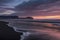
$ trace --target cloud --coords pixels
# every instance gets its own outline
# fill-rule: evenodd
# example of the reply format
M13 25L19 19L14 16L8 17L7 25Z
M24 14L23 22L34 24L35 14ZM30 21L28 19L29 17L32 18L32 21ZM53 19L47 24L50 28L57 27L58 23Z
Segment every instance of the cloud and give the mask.
M37 6L39 6L43 4L53 3L54 2L59 1L57 0L32 0L28 2L23 2L23 3L15 7L19 10L33 10L34 9L35 10Z
M6 6L10 7L12 6L9 6L10 4L11 3L15 0L0 0L0 7L4 8L4 7L8 8ZM7 5L7 4L8 4L8 5Z
M13 15L24 16L53 16L60 15L60 1L58 0L48 0L50 1L44 0L43 1L41 0L31 0L33 1L24 2L21 4L17 6L16 7L16 13L11 14ZM42 1L42 3L40 2Z
M13 8L18 5L25 1L26 2L30 1L28 0L0 0L0 7L7 8Z
M13 13L15 13L15 11L6 9L0 8L0 15L9 15Z
M60 19L60 15L56 15L54 16L31 16L35 19Z
M51 16L60 15L60 1L58 0L5 0L7 1L1 0L0 3L1 3L0 6L1 8L14 11L16 12L9 14L11 15L24 16ZM15 8L16 9L13 8L14 6ZM9 1L10 1L10 2L9 3ZM2 6L2 4L3 4L3 5Z
M0 0L0 5L6 3L12 2L14 0Z

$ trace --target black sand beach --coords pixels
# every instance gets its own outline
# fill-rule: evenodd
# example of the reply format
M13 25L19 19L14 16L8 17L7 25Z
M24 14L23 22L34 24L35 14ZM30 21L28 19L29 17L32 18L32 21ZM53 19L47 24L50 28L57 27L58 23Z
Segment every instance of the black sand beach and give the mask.
M12 28L7 25L9 23L7 22L0 21L0 40L20 40L20 36L22 33L15 32L13 28Z

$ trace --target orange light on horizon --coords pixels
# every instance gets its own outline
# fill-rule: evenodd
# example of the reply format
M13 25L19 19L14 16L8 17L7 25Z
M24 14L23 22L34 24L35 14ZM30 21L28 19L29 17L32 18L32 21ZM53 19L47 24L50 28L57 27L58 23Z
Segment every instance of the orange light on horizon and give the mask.
M55 15L57 16L31 16L35 19L60 19L60 15Z

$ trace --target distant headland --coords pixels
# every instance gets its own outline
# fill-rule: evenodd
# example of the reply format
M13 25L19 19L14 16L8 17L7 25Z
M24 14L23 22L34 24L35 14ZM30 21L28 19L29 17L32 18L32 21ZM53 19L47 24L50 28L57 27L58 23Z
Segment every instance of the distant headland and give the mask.
M20 18L17 16L0 16L0 19L33 19L33 17L30 17Z

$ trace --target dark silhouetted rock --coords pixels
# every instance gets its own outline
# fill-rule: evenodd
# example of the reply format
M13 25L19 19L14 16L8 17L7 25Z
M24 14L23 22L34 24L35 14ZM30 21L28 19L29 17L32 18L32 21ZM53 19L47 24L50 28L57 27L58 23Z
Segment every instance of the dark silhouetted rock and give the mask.
M20 35L22 35L22 33L15 32L13 28L12 28L7 25L9 23L7 22L0 21L0 40L20 40Z
M31 17L25 17L28 19L34 19Z
M0 19L18 19L18 16L0 16Z
M17 18L20 19L34 19L31 17L24 17L22 18Z

